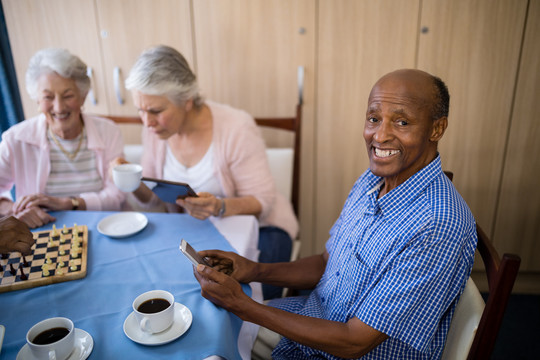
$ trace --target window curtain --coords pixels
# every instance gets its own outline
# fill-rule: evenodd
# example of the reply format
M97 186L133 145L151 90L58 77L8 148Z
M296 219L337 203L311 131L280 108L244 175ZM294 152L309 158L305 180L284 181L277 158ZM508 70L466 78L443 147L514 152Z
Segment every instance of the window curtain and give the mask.
M11 126L23 120L24 116L16 76L15 69L12 57L3 8L0 2L0 134Z

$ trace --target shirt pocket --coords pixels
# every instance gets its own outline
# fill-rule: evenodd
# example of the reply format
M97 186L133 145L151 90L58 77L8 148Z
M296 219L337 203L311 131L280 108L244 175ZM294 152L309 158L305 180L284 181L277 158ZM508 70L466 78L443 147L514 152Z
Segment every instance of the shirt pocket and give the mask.
M387 262L390 255L396 248L398 240L397 236L393 235L390 233L366 232L362 240L354 251L354 257L362 264L373 271L376 271L381 268L385 262Z

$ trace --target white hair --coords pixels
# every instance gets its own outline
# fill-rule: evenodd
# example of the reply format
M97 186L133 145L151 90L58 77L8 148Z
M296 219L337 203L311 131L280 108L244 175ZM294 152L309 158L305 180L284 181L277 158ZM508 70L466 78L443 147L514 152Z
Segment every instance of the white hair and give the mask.
M38 80L40 76L46 73L56 73L64 78L73 79L83 98L86 96L90 88L90 79L87 75L87 66L82 60L65 49L53 48L48 48L36 52L30 60L26 75L26 88L28 93L32 99L37 99L38 95Z
M204 101L201 96L195 75L190 68L185 58L179 52L172 48L164 45L160 45L146 50L140 55L130 72L128 77L125 82L125 85L128 90L136 90L148 95L166 96L172 102L177 105L182 105L191 98L195 107L201 107Z

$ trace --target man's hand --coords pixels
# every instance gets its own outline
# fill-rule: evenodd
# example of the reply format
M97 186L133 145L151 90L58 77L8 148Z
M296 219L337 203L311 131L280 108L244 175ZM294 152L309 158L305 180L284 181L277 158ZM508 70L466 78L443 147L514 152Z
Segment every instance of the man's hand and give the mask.
M198 253L207 260L214 270L218 271L230 276L241 283L248 283L254 281L254 277L258 272L257 268L258 264L243 257L233 252L226 252L219 250L205 250Z
M210 267L200 264L194 269L194 275L199 282L201 287L201 295L215 304L227 310L237 314L240 309L242 309L242 304L246 301L252 301L243 291L240 283L231 277Z
M243 292L239 282L222 272L218 271L214 268L199 264L194 270L194 275L200 284L202 296L219 306L233 313L242 319L268 328L292 340L311 347L316 348L340 357L353 358L361 357L388 338L385 334L370 327L354 316L345 323L301 315L278 309L255 302ZM222 257L220 264L227 261L226 257ZM208 252L198 252L202 255Z
M17 251L25 255L31 254L31 247L34 243L33 235L25 224L12 216L1 218L0 221L0 253L6 253L14 251Z

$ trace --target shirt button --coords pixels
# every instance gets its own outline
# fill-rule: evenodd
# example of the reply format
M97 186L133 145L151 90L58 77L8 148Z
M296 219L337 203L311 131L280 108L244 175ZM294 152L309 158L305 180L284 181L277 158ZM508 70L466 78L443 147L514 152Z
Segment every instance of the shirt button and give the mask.
M336 276L340 276L340 272L338 270L336 273Z
M325 298L323 297L321 297L321 302L324 303L325 302Z

